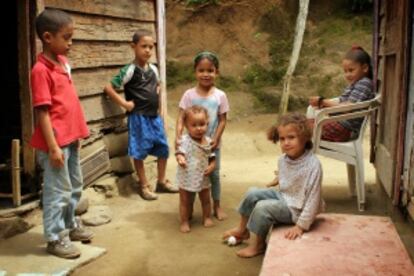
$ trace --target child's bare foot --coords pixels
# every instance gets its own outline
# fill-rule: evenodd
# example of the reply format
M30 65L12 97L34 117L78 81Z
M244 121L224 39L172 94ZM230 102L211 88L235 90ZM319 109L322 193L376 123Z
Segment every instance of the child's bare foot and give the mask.
M210 227L214 226L214 224L212 220L210 219L212 218L205 218L204 221L203 225L205 226L203 227Z
M254 257L259 255L264 254L265 250L265 245L259 245L251 244L253 245L248 245L247 247L240 250L235 253L240 257L245 258L249 258Z
M226 231L225 233L224 231L222 238L223 240L227 240L230 236L232 236L236 237L237 240L245 240L249 239L250 235L249 231L246 228L244 232L242 231L237 227Z
M182 222L180 226L180 231L183 233L189 233L190 231L190 226L188 222Z
M227 214L226 215L220 207L218 207L214 209L214 217L215 217L220 221L221 221L227 218L228 217Z

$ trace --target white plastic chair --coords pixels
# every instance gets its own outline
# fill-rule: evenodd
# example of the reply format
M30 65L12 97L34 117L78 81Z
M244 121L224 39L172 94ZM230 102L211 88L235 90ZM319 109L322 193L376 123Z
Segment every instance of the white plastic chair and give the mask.
M380 94L373 99L367 101L321 109L315 116L315 123L313 133L313 151L317 154L341 161L345 162L347 164L348 182L351 193L354 197L356 188L357 202L359 211L364 211L365 207L365 191L363 153L363 138L369 118L373 111L377 109L380 103ZM332 142L321 140L322 126L329 122L346 120L355 118L364 118L358 136L353 140L346 142Z

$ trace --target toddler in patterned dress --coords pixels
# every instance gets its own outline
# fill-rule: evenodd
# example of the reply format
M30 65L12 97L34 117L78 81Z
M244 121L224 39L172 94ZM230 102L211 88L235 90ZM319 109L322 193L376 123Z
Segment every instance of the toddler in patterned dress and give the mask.
M279 123L268 131L268 139L275 143L279 140L283 155L279 158L278 167L278 182L273 181L274 184L279 186L277 190L273 188L251 188L246 194L239 207L240 221L238 226L225 232L222 239L234 236L238 242L249 239L251 231L253 234L253 238L247 247L236 252L239 257L253 257L264 253L266 245L265 240L272 225L283 224L295 224L285 232L285 238L293 240L301 236L303 232L308 231L316 216L323 208L324 203L321 197L322 170L320 162L310 150L312 146L311 137L311 130L305 116L297 113L283 115L279 120Z
M204 227L209 227L214 226L211 217L210 188L211 184L208 176L212 173L215 167L215 157L211 145L211 139L205 135L207 131L209 119L207 110L201 106L195 105L188 108L184 111L184 116L183 121L188 133L181 136L180 144L176 152L176 160L179 165L177 171L177 182L179 186L180 204L179 203L181 225L179 230L184 233L190 232L190 220L192 216L195 193L198 193L202 205L203 223Z

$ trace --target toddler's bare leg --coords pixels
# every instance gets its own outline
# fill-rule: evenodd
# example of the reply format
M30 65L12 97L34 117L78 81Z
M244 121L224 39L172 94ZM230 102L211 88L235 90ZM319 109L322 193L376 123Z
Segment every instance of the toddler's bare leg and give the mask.
M266 247L265 238L254 234L248 246L236 252L236 253L239 257L248 258L249 258L263 254L265 253Z
M181 223L180 226L180 230L182 233L186 233L190 232L189 215L190 208L192 209L192 207L190 207L191 202L192 193L184 190L183 189L179 189L180 205L179 203L180 215L180 219Z
M199 197L201 202L202 208L203 219L203 223L205 227L210 227L214 225L214 224L211 218L211 211L210 194L210 190L208 189L203 189L203 190L199 192Z

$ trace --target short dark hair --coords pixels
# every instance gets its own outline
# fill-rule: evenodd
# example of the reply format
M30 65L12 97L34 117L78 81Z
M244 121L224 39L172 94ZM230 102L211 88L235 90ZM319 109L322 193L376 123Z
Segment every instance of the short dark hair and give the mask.
M151 32L148 30L142 29L137 30L133 35L132 38L132 42L135 44L139 42L141 38L145 36L148 36L152 37L152 32Z
M209 60L214 65L217 70L219 69L219 61L218 57L215 53L208 51L204 51L199 53L194 57L194 70L202 60L205 59Z
M37 35L42 41L44 32L49 32L55 34L63 27L67 25L72 24L73 22L70 16L65 12L60 10L54 9L46 9L38 15L35 22Z
M206 108L200 105L194 105L184 110L183 122L186 123L187 120L190 115L190 114L195 115L195 114L204 113L206 117L207 121L209 118L208 112Z
M279 140L278 126L285 126L290 124L294 125L297 130L299 135L305 139L305 149L312 149L313 145L312 140L312 130L309 125L308 120L305 115L297 112L288 113L280 117L276 125L272 126L267 132L267 138L274 143L277 143Z

